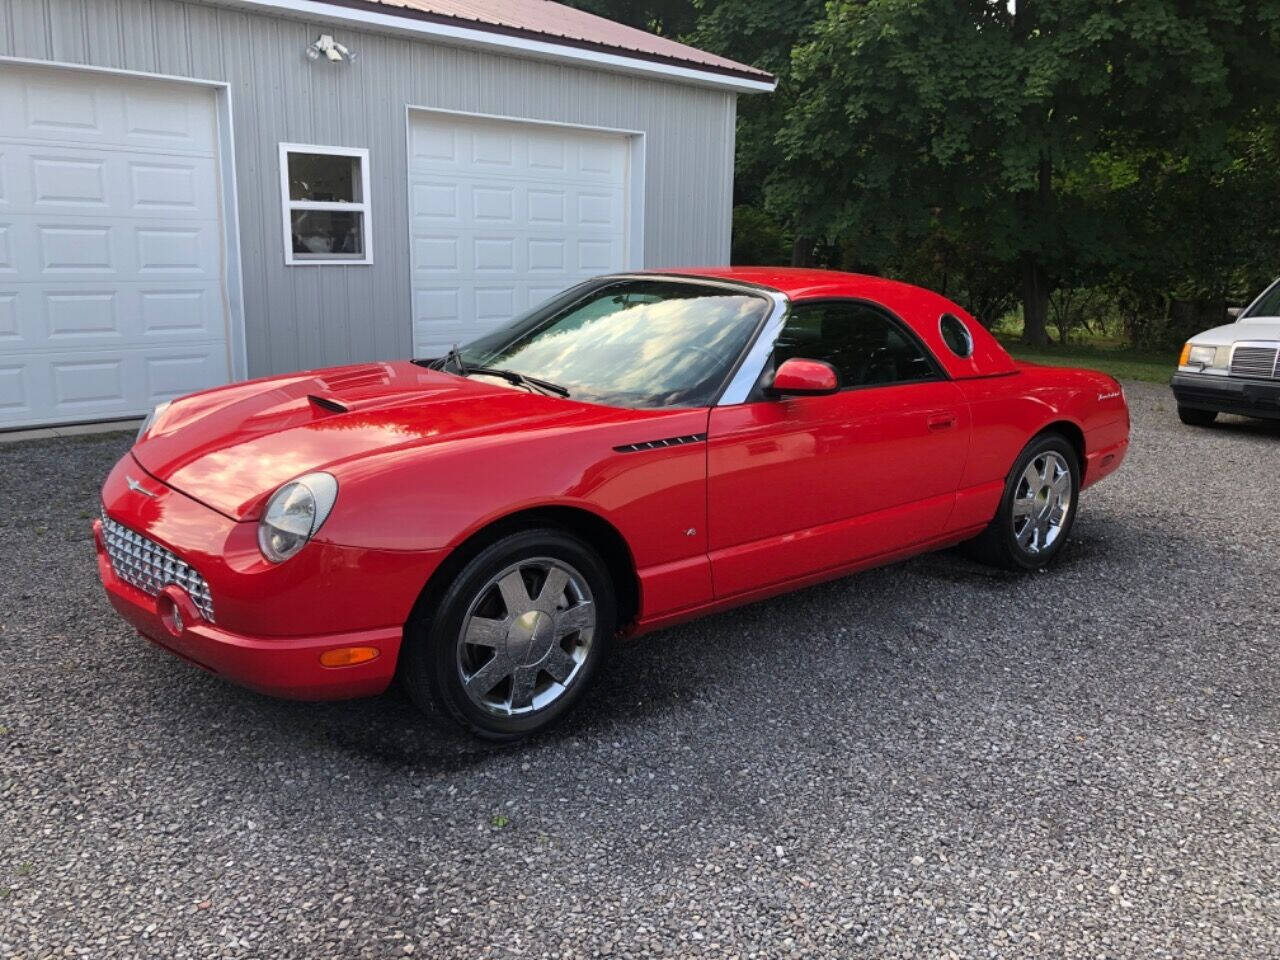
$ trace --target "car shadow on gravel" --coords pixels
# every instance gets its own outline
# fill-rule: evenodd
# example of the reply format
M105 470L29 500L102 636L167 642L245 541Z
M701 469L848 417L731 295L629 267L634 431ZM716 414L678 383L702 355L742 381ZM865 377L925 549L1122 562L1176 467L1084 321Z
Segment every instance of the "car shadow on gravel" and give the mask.
M386 773L457 773L505 757L563 751L573 741L633 739L651 729L686 728L752 730L774 739L785 735L772 722L806 696L807 671L858 678L890 701L911 697L922 678L920 660L934 657L929 668L946 671L960 659L976 656L990 640L982 620L988 610L1034 603L1041 580L1056 576L1079 592L1138 563L1163 564L1170 554L1186 552L1189 538L1147 516L1100 511L1082 517L1066 550L1049 573L1025 575L983 567L956 550L933 553L752 604L616 645L595 687L563 724L542 736L514 745L491 745L424 720L397 687L379 697L353 701L310 703L270 699L200 674L159 651L143 668L149 676L149 719L160 737L208 738L194 747L216 752L223 737L264 737L263 749L302 750L332 757L337 769L364 763ZM762 676L771 677L773 704L766 708L740 698ZM1200 546L1196 564L1231 563ZM1138 580L1129 589L1169 589L1170 584ZM1081 647L1083 660L1103 654ZM934 650L945 633L946 649ZM247 752L232 763L250 762ZM1086 673L1097 667L1081 662Z
M864 636L840 636L840 643L859 642L860 647L843 651L866 673L886 674L901 657L898 645L883 638L911 635L917 643L928 640L932 628L922 623L939 591L998 596L1018 590L1024 582L1097 564L1121 562L1112 556L1111 544L1151 531L1128 518L1080 528L1049 573L1025 574L984 567L957 550L939 552L810 587L617 644L589 696L564 722L545 734L516 744L489 744L423 718L397 686L377 698L309 704L272 700L223 684L227 696L245 700L244 707L263 716L266 729L302 733L319 749L330 749L389 771L457 772L502 757L560 749L567 741L611 737L658 718L679 715L690 718L723 712L722 695L740 687L742 664L762 664L765 670L786 673L798 658L816 655L843 621L870 625ZM808 619L813 629L800 644L788 638L788 654L779 649L778 637L788 625ZM874 609L885 594L897 595L901 603L891 616Z
M1201 436L1218 433L1224 436L1246 437L1253 436L1269 439L1280 438L1280 419L1258 419L1224 415L1220 415L1217 421L1209 427L1185 427L1185 429Z

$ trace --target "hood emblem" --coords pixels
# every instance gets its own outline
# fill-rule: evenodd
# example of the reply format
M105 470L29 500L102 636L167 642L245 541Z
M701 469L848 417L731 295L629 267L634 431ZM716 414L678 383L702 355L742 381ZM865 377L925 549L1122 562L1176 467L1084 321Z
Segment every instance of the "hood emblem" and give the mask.
M131 476L126 475L127 484L130 490L140 493L151 498L155 498L157 494L147 489L137 480Z

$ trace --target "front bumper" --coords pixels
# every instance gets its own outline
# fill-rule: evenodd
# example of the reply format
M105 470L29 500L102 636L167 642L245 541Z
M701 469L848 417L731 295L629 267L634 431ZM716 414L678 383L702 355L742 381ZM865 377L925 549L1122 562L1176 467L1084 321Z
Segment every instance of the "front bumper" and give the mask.
M1173 374L1170 384L1179 406L1259 418L1280 419L1280 383L1234 377L1179 372Z
M108 553L101 520L93 521L99 573L111 604L143 637L202 668L255 691L295 699L335 699L376 694L387 688L394 676L405 623L421 589L440 558L431 552L373 551L314 541L288 562L272 566L256 551L256 523L237 523L147 475L130 455L124 456L103 486L103 510L112 520L171 553L203 576L213 601L207 616L178 583L163 587L156 596L135 575L131 583L117 574ZM320 655L341 647L374 647L378 657L348 666L324 666Z
M101 541L101 521L94 521L100 576L112 606L146 639L206 670L252 690L277 697L311 700L351 698L381 693L393 679L401 638L401 629L391 628L304 637L258 637L232 632L202 620L193 606L185 610L178 628L164 609L176 599L168 592L154 598L116 576ZM324 652L346 646L372 646L381 654L371 662L345 667L323 667L319 659Z

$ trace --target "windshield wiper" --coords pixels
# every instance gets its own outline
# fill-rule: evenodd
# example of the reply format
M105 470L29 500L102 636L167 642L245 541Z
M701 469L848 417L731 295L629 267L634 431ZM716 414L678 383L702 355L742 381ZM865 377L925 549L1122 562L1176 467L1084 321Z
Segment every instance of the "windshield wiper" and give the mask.
M410 362L416 365L435 370L445 370L451 362L455 365L459 373L465 377L469 372L463 360L458 347L455 343L445 356L432 359L422 359L414 358Z
M451 361L455 364L460 375L464 376L468 376L468 370L464 362L458 345L455 343L447 354L440 361L440 369L446 369Z
M459 374L464 377L476 374L495 376L505 380L511 384L539 390L545 393L567 398L571 393L568 389L556 383L522 374L512 370L479 366L467 366L456 343L445 356L427 361L412 361L418 364L436 370L446 371L451 363L455 366Z
M495 376L501 378L514 385L535 388L545 393L561 397L570 397L570 391L561 385L506 369L477 366L469 367L467 373Z

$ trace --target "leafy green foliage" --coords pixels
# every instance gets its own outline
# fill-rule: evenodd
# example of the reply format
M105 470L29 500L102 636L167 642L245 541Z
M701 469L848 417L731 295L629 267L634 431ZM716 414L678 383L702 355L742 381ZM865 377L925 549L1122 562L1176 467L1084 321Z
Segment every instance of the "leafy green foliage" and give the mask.
M698 12L690 0L646 0L637 4L626 0L570 0L569 5L611 20L661 35L676 38L693 30L697 22Z
M680 38L700 47L771 72L778 80L778 89L771 95L759 95L739 98L735 182L736 204L763 207L763 187L778 163L776 136L794 99L791 77L793 47L808 34L823 13L822 0L797 0L781 4L767 0L695 0L700 15L696 29L690 35ZM789 210L778 221L785 223L792 221Z
M1131 343L1160 343L1220 320L1226 302L1242 303L1280 270L1280 0L800 0L789 4L752 0L574 0L579 6L769 70L780 79L777 93L739 98L733 261L809 262L900 277L942 290L988 324L1020 304L1026 340L1043 346L1055 321L1070 329L1092 314L1120 315Z
M769 265L784 265L790 262L792 250L791 238L781 223L767 212L757 207L746 205L739 205L734 208L731 262L738 264Z
M1260 46L1274 52L1280 39L1280 3L1207 0L1192 5L1164 0L1017 2L1014 12L995 0L834 0L810 40L794 50L795 101L778 136L785 163L770 182L770 207L794 212L800 229L837 238L869 255L927 244L932 238L981 238L984 257L1018 269L1029 338L1044 343L1050 292L1061 286L1096 282L1123 264L1139 240L1115 195L1143 189L1152 164L1176 165L1216 176L1233 164L1232 136L1256 105L1280 90L1274 56L1240 54Z

